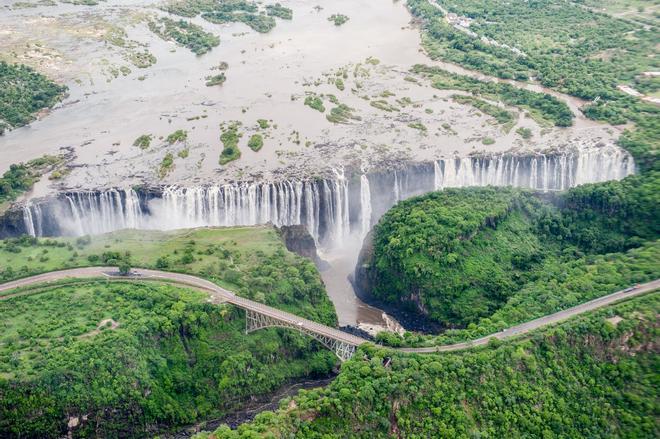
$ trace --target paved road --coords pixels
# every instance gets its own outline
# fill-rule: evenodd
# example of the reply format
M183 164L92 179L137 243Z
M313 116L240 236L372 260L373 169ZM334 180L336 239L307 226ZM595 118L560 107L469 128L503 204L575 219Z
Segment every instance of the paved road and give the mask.
M0 284L0 294L18 288L65 280L73 280L83 278L107 278L111 280L131 280L168 282L204 291L210 294L209 301L213 303L230 303L245 309L258 312L262 314L322 335L357 346L367 342L367 340L330 327L326 326L239 296L209 281L192 275L144 269L133 269L131 277L121 276L114 267L86 267L51 272ZM622 290L562 311L542 317L472 341L448 345L417 348L399 348L400 351L415 353L427 353L455 351L487 344L491 338L504 339L520 335L611 304L621 300L641 295L660 288L660 279L640 285L631 291Z
M55 282L65 280L71 280L83 278L107 278L111 280L159 281L172 283L208 292L211 296L209 301L213 303L230 303L245 309L258 312L267 316L272 317L295 326L357 346L367 342L367 340L325 325L302 318L290 313L244 298L237 296L233 293L207 280L194 276L185 274L144 269L133 269L130 277L120 276L115 267L89 267L85 268L77 268L46 273L6 283L0 285L0 293L18 288L41 284L45 282Z
M545 326L551 325L586 312L610 305L621 300L641 295L655 290L660 289L660 279L655 280L641 285L630 291L622 290L590 301L574 307L508 328L503 331L470 341L456 344L439 346L419 348L400 348L403 352L425 353L455 351L478 346L486 345L491 338L504 339L521 335Z

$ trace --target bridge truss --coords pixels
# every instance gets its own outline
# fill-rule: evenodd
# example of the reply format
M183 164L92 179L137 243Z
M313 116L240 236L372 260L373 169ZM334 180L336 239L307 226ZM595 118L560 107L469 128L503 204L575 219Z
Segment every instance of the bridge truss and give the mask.
M342 361L346 361L352 357L356 350L356 345L335 338L327 335L321 334L300 325L262 314L254 310L246 309L246 334L261 329L271 327L278 327L292 329L296 330L315 339L329 349L333 351L338 358Z

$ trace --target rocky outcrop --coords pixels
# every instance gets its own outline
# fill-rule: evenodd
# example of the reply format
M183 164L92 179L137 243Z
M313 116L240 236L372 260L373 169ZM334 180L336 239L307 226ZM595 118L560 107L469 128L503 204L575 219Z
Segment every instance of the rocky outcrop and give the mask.
M22 210L15 208L11 208L0 214L0 239L3 238L19 236L26 233Z
M438 323L428 318L428 311L420 300L419 293L412 292L408 297L400 297L398 302L394 303L378 299L372 292L376 281L377 272L373 268L375 252L373 238L374 230L372 229L365 237L358 259L354 273L350 278L357 296L364 302L382 310L388 315L392 316L406 329L426 333L437 333L445 329Z
M359 254L354 274L351 280L356 294L362 301L366 302L373 301L372 292L373 285L372 270L370 270L374 257L373 228L364 238L362 247Z
M376 305L380 308L384 307L382 301L378 300L374 293L373 289L377 282L377 272L373 267L375 255L373 236L373 229L366 235L359 255L354 274L351 280L357 296L366 303ZM398 300L401 304L393 303L389 304L387 312L400 317L401 309L392 310L392 308L407 308L424 316L428 316L428 311L422 303L419 292L410 292L409 296L401 296Z
M293 225L291 226L284 226L277 228L277 230L284 242L287 249L292 252L304 257L311 259L319 269L324 269L328 264L318 256L316 244L313 238L304 225Z

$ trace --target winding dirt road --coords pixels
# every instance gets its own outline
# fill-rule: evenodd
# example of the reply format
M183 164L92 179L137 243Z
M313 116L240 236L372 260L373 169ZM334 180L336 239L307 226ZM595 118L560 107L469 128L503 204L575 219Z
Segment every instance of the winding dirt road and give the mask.
M10 297L5 293L19 288L47 286L48 283L70 280L99 278L117 281L149 281L164 282L205 291L210 294L209 303L229 303L244 309L256 312L317 334L356 346L369 342L368 340L347 333L303 318L254 301L237 296L233 293L207 280L191 275L145 269L133 269L130 276L121 276L114 267L86 267L50 272L0 284L0 299ZM607 295L559 312L536 319L475 340L449 345L415 348L401 348L397 350L412 353L427 353L456 351L486 345L491 338L505 339L522 335L542 327L554 324L578 315L604 307L622 300L642 295L660 289L660 278L656 280Z

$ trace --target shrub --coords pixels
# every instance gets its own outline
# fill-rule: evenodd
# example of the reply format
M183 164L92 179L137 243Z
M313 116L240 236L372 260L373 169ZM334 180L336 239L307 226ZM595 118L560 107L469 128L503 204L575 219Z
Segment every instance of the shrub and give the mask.
M256 152L260 150L263 146L263 137L259 134L255 134L250 137L250 138L248 142L248 146L254 151Z

